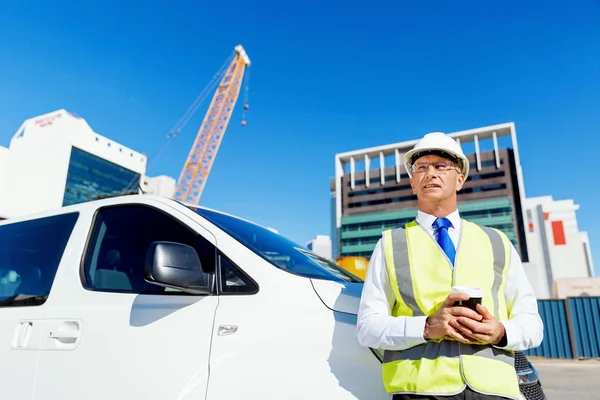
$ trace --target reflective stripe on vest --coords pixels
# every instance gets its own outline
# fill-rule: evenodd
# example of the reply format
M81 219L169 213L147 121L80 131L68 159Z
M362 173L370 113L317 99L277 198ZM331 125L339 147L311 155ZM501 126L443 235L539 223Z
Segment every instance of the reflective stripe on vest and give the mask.
M384 250L390 281L396 300L391 314L395 316L419 316L432 315L449 294L453 285L480 287L484 294L482 304L499 320L507 319L508 315L504 298L504 287L510 259L510 243L505 235L494 229L479 226L463 220L454 268L435 240L416 222L412 222L401 228L385 231L383 235ZM459 394L467 384L476 391L519 399L519 390L514 363L513 353L490 346L469 345L447 340L436 340L401 351L384 351L383 376L388 393Z

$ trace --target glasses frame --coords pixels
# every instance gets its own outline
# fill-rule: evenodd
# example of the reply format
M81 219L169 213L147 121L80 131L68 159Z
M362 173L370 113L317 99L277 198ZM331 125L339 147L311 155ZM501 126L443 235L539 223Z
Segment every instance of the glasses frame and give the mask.
M429 171L429 167L433 166L435 171L440 174L446 174L448 171L453 170L460 172L459 167L455 162L449 161L438 161L436 162L418 162L412 165L411 166L411 171L415 174L423 174ZM421 170L418 168L423 167L424 165L425 169Z

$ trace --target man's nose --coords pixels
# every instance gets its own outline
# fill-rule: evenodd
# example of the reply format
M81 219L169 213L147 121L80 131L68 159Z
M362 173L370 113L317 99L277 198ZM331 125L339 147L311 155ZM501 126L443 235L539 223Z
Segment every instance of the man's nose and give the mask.
M433 164L429 164L427 167L426 174L424 174L428 177L433 177L438 176L438 172Z

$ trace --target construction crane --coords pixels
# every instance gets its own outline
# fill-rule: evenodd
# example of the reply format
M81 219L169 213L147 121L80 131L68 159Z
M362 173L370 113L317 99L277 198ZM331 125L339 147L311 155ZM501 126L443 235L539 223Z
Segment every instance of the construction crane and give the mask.
M187 203L198 204L230 119L237 101L246 69L250 64L250 60L243 47L239 45L234 48L234 57L227 67L214 95L180 175L175 190L175 199ZM244 102L244 113L248 108L248 103ZM177 135L179 130L169 134ZM244 118L241 125L245 125Z

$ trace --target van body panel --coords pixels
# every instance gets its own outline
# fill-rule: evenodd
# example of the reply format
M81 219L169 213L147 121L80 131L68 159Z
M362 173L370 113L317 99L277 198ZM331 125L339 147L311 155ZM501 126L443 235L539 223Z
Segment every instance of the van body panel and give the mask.
M108 292L86 289L82 283L82 269L87 257L93 258L97 255L85 251L94 242L90 234L98 209L82 214L81 226L77 226L56 279L54 292L47 302L47 338L52 330L73 328L73 321L79 321L79 337L71 347L68 340L47 339L39 354L36 381L35 400L70 399L118 399L141 398L150 400L170 398L187 399L204 399L209 375L209 357L215 312L219 301L217 296L164 295ZM163 207L160 202L142 199L133 206L151 206L203 235L207 241L216 244L216 239L210 233L180 214L177 210Z
M38 355L37 348L42 336L41 326L39 320L45 311L38 309L20 308L8 308L0 309L0 363L0 377L2 377L2 397L9 399L32 400L34 395L35 375Z
M357 315L360 303L360 299L363 285L359 283L339 282L315 279L313 279L312 282L314 289L325 305L332 310L339 312Z
M356 338L356 311L360 285L340 281L348 278L329 263L306 250L288 246L282 254L262 253L256 248L269 247L268 235L261 237L254 249L187 207L169 199L143 195L115 197L71 206L14 220L0 221L0 235L7 224L39 220L75 211L79 216L64 248L56 248L60 258L49 294L41 306L0 307L0 376L9 383L2 386L6 397L16 400L84 399L206 399L210 400L248 398L277 399L389 399L383 388L380 361L370 350L359 345ZM191 295L177 290L173 292L152 284L136 281L130 290L102 289L89 282L90 276L124 277L138 268L136 280L145 247L136 247L137 236L150 238L153 231L161 233L170 222L185 226L205 243L197 251L204 263L214 246L216 286L214 295ZM119 259L103 243L104 237L114 241L123 231L127 240L133 238L134 247L122 249ZM136 213L152 216L159 212L161 225L128 218ZM225 273L224 265L245 277L249 290ZM115 230L115 215L121 215L126 225ZM135 292L135 287L154 288L161 293ZM121 262L118 266L99 265L109 259ZM16 349L11 343L28 343L29 349ZM0 259L0 271L14 264ZM0 280L0 289L15 289ZM32 322L24 331L21 322ZM102 215L114 215L101 223ZM106 212L117 207L125 212ZM94 275L99 269L110 272ZM139 261L127 264L132 257Z
M54 341L40 351L36 384L36 399L118 399L141 398L154 400L169 398L204 398L208 376L208 363L214 314L219 299L215 296L199 297L102 293L86 292L78 296L78 303L71 306L67 304L53 306L49 318L59 324L76 319L83 321L79 346L74 351L60 351L61 343Z
M40 214L38 218L21 218L0 221L0 361L0 370L2 398L34 400L36 374L39 351L47 336L47 318L50 308L49 302L53 294L61 290L53 284L62 266L62 260L68 252L68 244L76 225L80 220L80 214L71 210Z
M356 338L356 316L334 312L325 306L314 291L310 279L289 274L288 279L295 283L284 286L264 287L258 294L241 299L233 296L222 296L216 315L215 327L235 327L236 332L214 336L210 363L211 369L207 399L216 400L244 398L277 399L305 399L324 398L347 399L390 399L384 389L381 373L381 363L370 350L359 345Z

